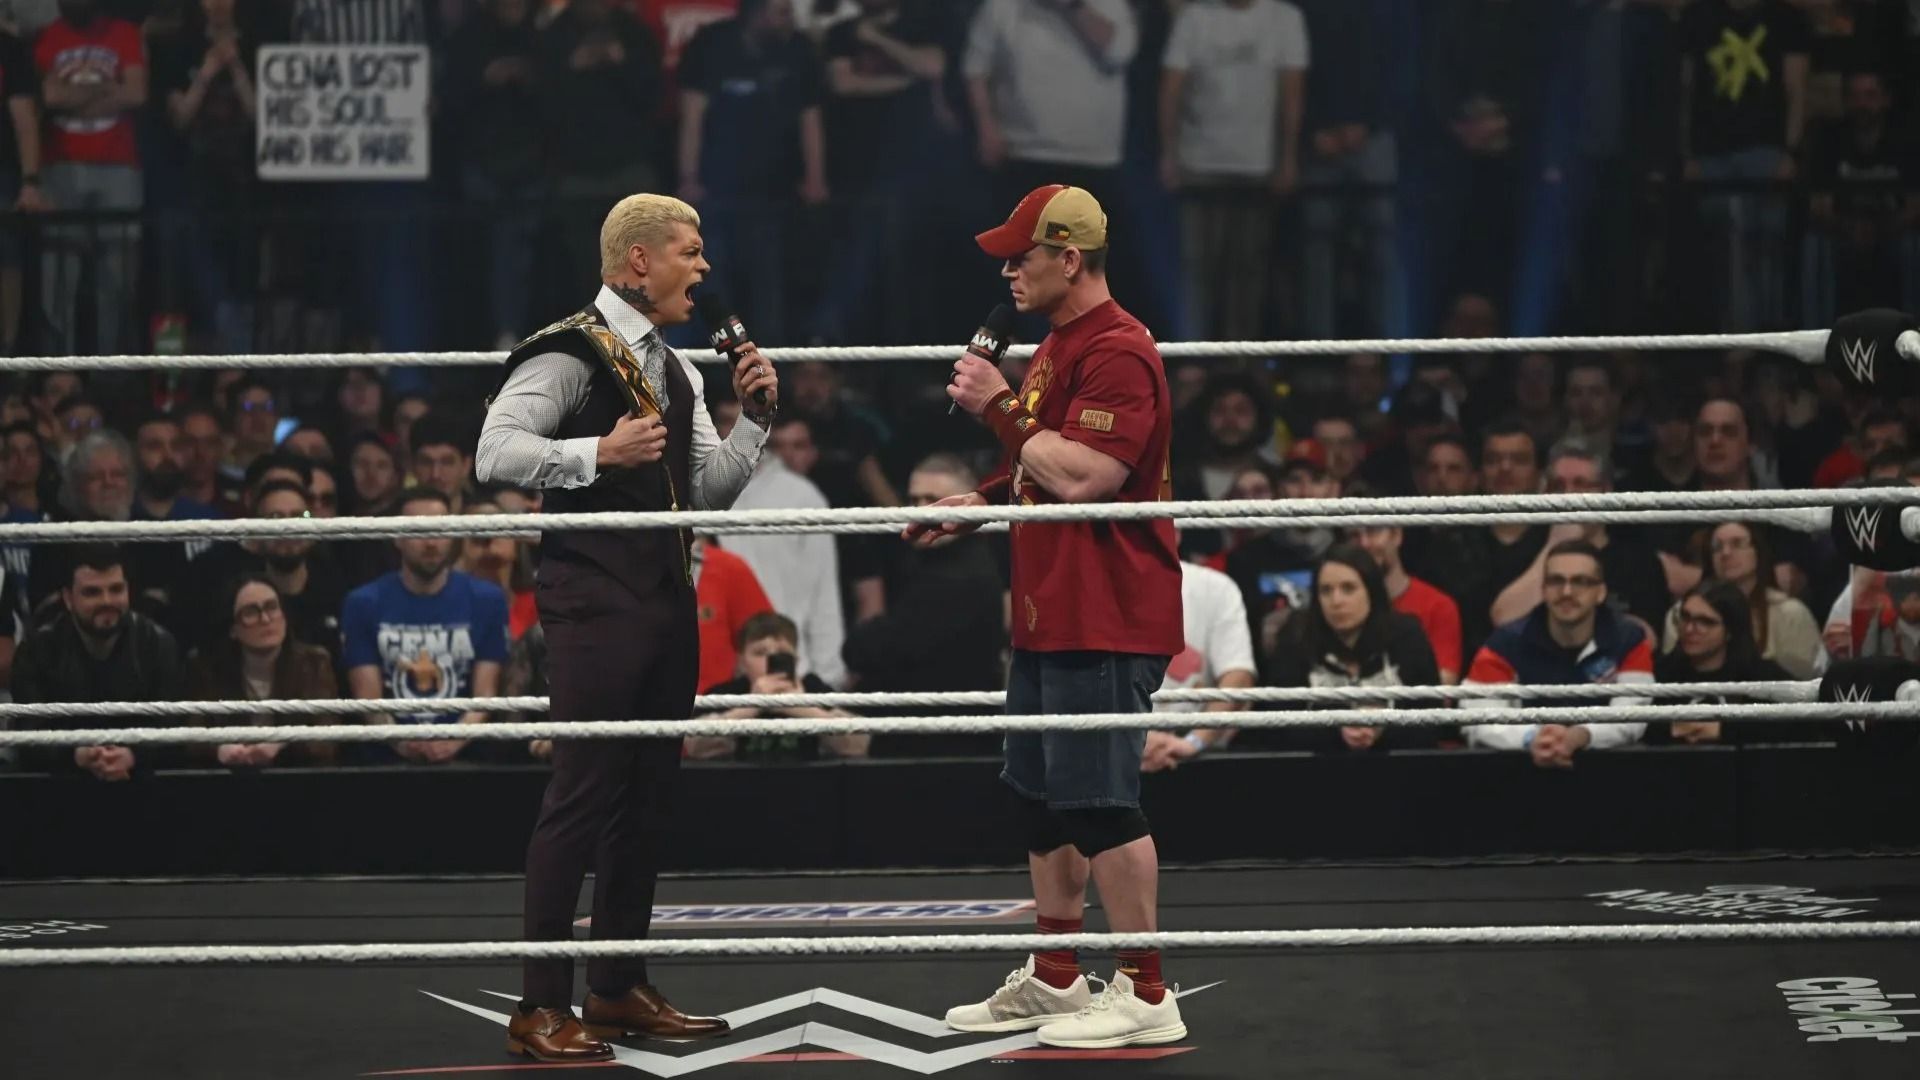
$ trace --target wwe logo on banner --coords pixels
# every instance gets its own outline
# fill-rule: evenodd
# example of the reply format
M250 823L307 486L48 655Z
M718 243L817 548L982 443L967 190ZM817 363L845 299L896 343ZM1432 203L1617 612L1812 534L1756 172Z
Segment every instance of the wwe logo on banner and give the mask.
M1834 702L1839 703L1869 703L1873 701L1871 686L1855 684L1841 688L1836 688Z
M1871 552L1877 549L1876 534L1880 527L1882 508L1876 507L1856 507L1844 511L1847 529L1857 549L1864 552Z
M1874 371L1877 342L1864 339L1856 339L1851 342L1842 342L1841 349L1842 357L1849 371L1857 382L1869 385L1874 382Z

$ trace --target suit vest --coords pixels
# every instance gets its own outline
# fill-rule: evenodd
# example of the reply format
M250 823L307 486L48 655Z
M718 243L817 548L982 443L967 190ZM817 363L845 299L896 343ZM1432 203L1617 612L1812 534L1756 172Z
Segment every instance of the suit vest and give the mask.
M633 468L601 467L589 486L544 491L543 511L552 513L679 510L689 508L691 435L694 393L681 361L669 352L664 365L668 406L662 415L658 395L645 377L643 364L596 308L591 307L538 332L511 350L500 385L526 360L546 353L565 353L592 370L585 406L564 417L553 437L558 440L607 435L623 415L660 415L669 433L662 460ZM684 529L650 529L543 532L539 550L540 559L591 564L642 596L674 582L691 586L691 533Z

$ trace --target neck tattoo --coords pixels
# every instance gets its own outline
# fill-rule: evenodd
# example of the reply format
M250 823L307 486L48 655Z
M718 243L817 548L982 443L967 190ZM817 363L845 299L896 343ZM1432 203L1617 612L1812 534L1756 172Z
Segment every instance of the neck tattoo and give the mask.
M655 313L656 307L646 292L644 286L634 285L626 285L610 283L607 287L617 296L641 314L650 316Z

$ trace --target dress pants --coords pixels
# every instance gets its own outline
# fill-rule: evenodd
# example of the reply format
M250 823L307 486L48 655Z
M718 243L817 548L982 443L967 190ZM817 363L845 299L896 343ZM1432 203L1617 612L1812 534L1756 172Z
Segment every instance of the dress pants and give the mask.
M527 854L524 933L528 940L570 940L579 893L589 867L595 874L590 937L594 939L639 939L647 937L680 760L679 739L559 740L554 741L551 776ZM689 718L697 684L698 642L694 590L676 574L638 593L590 564L547 560L541 565L537 601L548 648L552 721ZM522 1002L529 1007L568 1007L574 990L571 960L526 960ZM591 960L586 981L594 993L615 997L649 981L643 957Z

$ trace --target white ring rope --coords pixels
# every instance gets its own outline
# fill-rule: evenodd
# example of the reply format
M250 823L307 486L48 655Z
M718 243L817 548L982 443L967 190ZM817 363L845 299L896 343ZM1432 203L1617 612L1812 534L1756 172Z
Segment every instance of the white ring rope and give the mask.
M1205 704L1437 702L1464 700L1613 699L1626 696L1652 699L1732 696L1786 702L1812 702L1817 696L1819 681L1447 686L1194 688L1157 691L1152 700L1164 704ZM421 712L423 701L408 699L336 699L35 703L0 703L0 723L82 717L189 718L275 716L338 716L344 714L406 715ZM816 693L701 695L693 702L696 711L742 708L972 708L1005 706L1003 691L956 691L952 692L838 692ZM549 698L540 696L435 699L428 703L438 712L528 713L549 711Z
M852 717L480 723L360 724L206 727L202 726L0 731L0 746L56 747L185 744L426 741L438 739L518 740L882 734L963 734L1188 729L1202 713L1110 713L1019 716ZM1920 721L1920 701L1887 702L1822 704L1815 713L1803 704L1715 705L1549 706L1407 709L1350 709L1219 713L1209 722L1238 729L1322 728L1335 726L1406 727L1728 721L1792 722L1815 716L1824 721Z
M1544 514L1534 521L1564 521L1574 511L1602 521L1613 512L1663 511L1684 512L1680 520L1693 520L1692 511L1726 511L1740 514L1861 506L1912 505L1920 501L1920 492L1905 486L1835 489L1390 497L1276 500L1236 500L942 507L879 507L812 510L689 511L458 515L127 522L44 522L0 524L0 543L289 538L397 538L419 536L490 536L529 533L535 520L540 531L609 531L650 528L685 528L698 532L740 526L794 531L799 527L863 524L1113 521L1195 518L1219 525L1222 520L1258 518L1268 525L1282 527L1307 521L1317 524L1356 525L1391 514L1394 524L1417 525L1456 520L1439 515ZM1814 514L1798 514L1810 524L1819 521Z
M1420 354L1646 351L1713 351L1745 349L1784 353L1811 365L1823 362L1829 330L1805 330L1771 333L1611 336L1195 342L1159 343L1158 350L1165 359L1343 356L1355 353ZM0 371L227 369L308 369L374 366L449 367L497 366L508 353L497 351L403 352L201 355L139 355L0 357ZM965 345L909 345L905 346L839 346L764 348L762 353L775 362L955 361ZM1034 354L1033 344L1009 347L1007 356L1024 359ZM695 360L709 359L700 349L681 350Z
M716 938L668 938L645 940L378 943L374 944L211 945L0 949L0 967L166 966L225 964L338 964L627 957L762 957L895 955L921 953L1035 952L1050 949L1259 949L1616 944L1698 942L1903 940L1920 937L1920 920L1701 923L1262 930L1123 933Z

